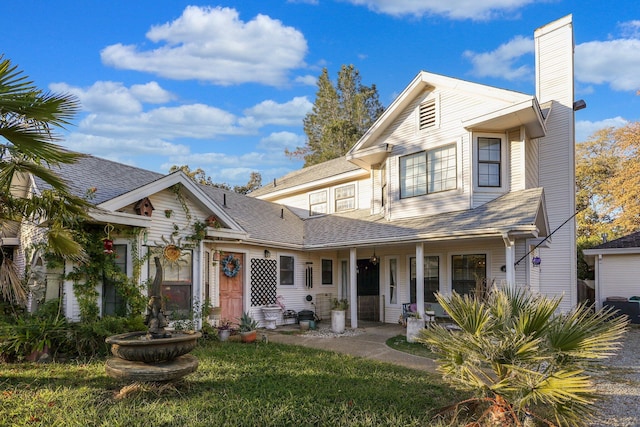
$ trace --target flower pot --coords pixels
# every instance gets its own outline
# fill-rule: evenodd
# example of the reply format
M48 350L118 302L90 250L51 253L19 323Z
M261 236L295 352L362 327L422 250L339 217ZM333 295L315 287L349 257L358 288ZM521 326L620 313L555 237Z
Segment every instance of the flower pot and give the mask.
M344 333L345 329L345 318L346 310L331 310L331 328L332 332L337 333Z
M310 329L310 321L306 320L302 320L298 323L300 324L300 329L304 331L306 331Z
M243 342L248 343L255 342L257 337L257 333L256 329L251 331L244 332L240 332L241 340Z
M416 339L425 326L425 320L421 318L409 317L407 319L407 332L406 336L407 342L412 343L416 342Z
M218 340L222 342L227 341L230 335L231 331L230 329L219 329L218 332Z

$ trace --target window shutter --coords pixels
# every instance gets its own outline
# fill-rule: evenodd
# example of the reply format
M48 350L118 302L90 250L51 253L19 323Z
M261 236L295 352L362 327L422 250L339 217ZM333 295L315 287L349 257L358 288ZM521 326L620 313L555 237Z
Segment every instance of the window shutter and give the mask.
M419 129L424 129L432 127L436 125L436 104L435 100L430 100L420 105L419 112Z

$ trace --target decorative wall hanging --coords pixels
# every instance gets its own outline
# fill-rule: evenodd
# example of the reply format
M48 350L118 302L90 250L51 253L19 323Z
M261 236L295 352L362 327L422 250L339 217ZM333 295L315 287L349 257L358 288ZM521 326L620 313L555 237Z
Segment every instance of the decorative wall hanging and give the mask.
M143 216L150 217L152 216L152 212L154 208L150 201L148 197L145 197L137 202L134 208L137 214Z
M241 264L238 258L236 258L230 253L228 256L222 259L221 264L222 265L224 274L228 277L232 278L236 276L241 268Z
M107 224L104 229L106 236L107 237L103 239L103 252L106 254L113 254L113 241L110 236L110 233L114 230L114 226L110 224Z

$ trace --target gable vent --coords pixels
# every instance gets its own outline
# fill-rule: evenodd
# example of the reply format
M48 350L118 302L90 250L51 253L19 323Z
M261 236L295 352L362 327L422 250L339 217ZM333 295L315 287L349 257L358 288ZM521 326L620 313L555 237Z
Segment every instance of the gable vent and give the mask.
M436 126L436 104L435 100L430 100L420 105L419 110L419 128L420 130Z

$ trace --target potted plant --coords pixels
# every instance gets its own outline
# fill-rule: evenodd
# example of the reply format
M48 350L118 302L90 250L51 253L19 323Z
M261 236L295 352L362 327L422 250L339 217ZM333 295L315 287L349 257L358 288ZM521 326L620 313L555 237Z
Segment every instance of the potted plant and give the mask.
M225 319L221 321L219 325L217 326L218 334L218 339L222 342L226 341L229 337L232 331L232 326L231 322Z
M334 333L343 333L345 329L345 323L346 311L349 307L349 303L347 299L340 299L334 298L332 302L331 321L331 328Z
M411 343L415 343L420 333L425 327L425 320L421 317L419 312L410 312L407 317L407 331L406 336L407 342Z
M239 320L239 329L242 342L255 342L257 334L257 329L259 325L257 321L250 316L248 312L244 312Z

